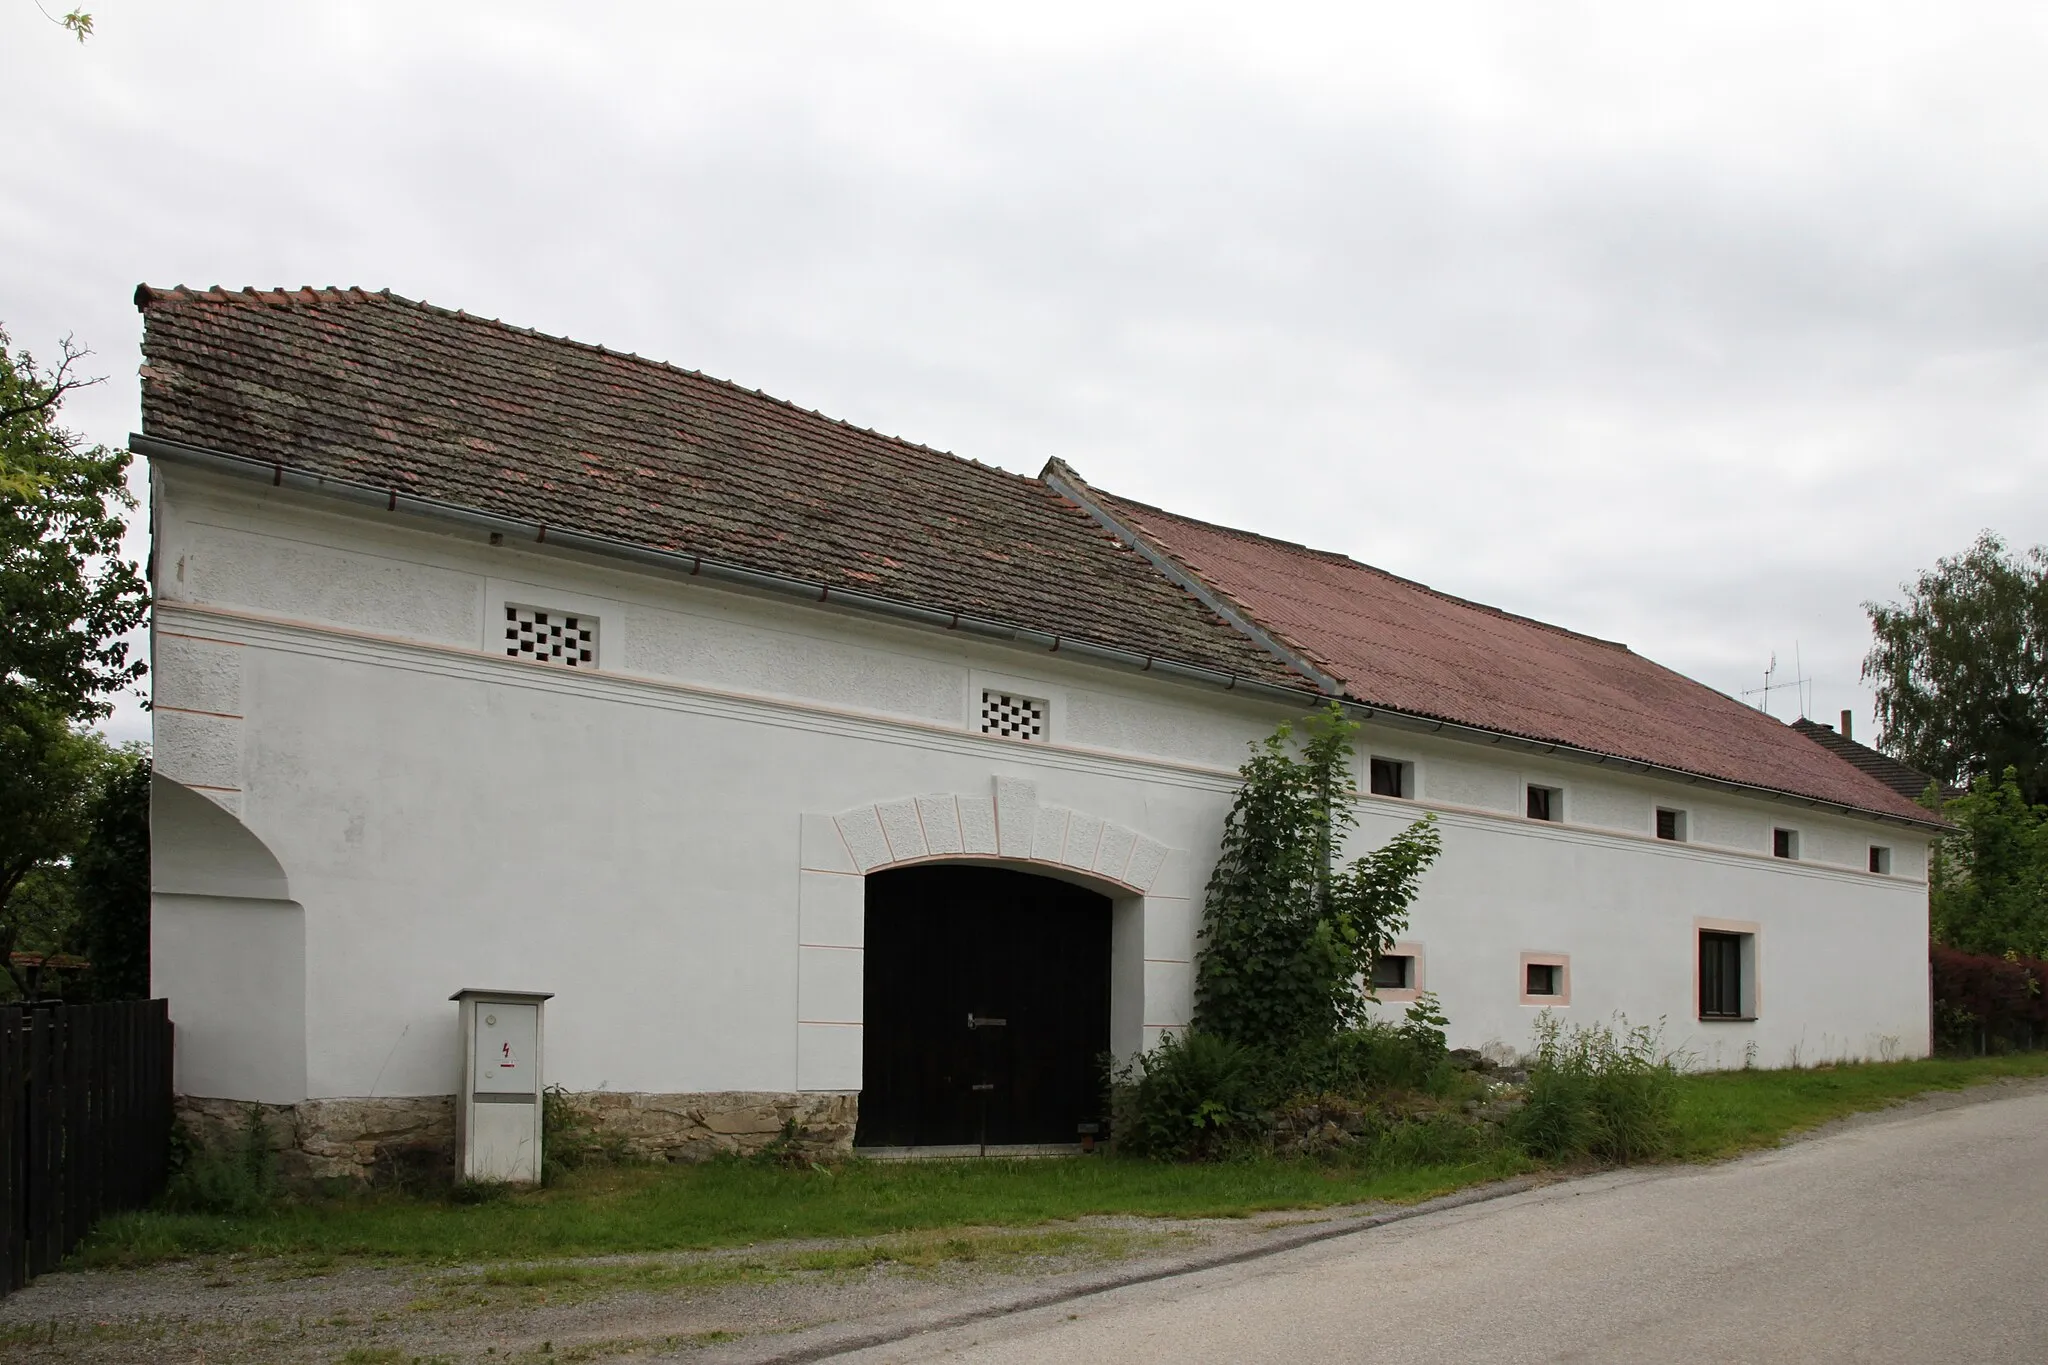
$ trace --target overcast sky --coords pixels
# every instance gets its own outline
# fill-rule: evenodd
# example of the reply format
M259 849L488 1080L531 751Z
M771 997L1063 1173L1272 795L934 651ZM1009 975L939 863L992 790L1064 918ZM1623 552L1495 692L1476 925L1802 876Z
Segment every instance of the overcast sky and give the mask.
M852 421L1027 473L1057 454L1102 488L1353 556L1440 588L1616 640L1732 694L1803 662L1814 716L1869 715L1862 606L1990 527L2020 545L2048 539L2048 5L1927 5L1193 5L190 4L88 0L99 32L81 47L26 0L0 0L0 111L10 147L0 193L0 324L39 353L74 332L110 379L67 410L72 424L111 444L137 427L135 284L377 287L702 369ZM125 707L113 732L146 735L146 717Z

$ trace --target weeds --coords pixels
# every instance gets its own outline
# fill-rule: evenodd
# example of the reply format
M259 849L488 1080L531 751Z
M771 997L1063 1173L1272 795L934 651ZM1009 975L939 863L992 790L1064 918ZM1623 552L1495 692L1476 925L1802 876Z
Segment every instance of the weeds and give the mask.
M1510 1121L1510 1134L1533 1155L1554 1160L1586 1155L1620 1164L1670 1155L1677 1138L1678 1071L1673 1055L1663 1049L1661 1027L1632 1026L1619 1014L1614 1024L1566 1025L1546 1009L1535 1022L1537 1049L1530 1069L1527 1103Z
M604 1132L594 1112L577 1102L576 1097L557 1083L542 1091L543 1183L552 1183L564 1173L595 1165L617 1164L627 1159L628 1151L622 1136Z
M230 1152L215 1151L198 1144L186 1133L175 1147L182 1160L162 1198L162 1207L174 1212L248 1216L266 1210L278 1196L278 1178L269 1125L260 1105L251 1104L248 1110L239 1148Z

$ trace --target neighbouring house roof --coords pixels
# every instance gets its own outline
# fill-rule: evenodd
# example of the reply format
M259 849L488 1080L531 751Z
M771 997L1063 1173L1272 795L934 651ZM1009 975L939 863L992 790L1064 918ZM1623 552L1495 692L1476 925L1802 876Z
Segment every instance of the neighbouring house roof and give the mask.
M1087 487L1057 463L1046 477L1078 485L1077 493L1218 595L1220 602L1342 684L1346 696L1365 705L1926 824L1936 818L1898 791L1766 714L1610 642L1455 597L1347 557L1197 520Z
M1803 717L1792 722L1792 728L1906 798L1917 802L1930 785L1938 785L1943 798L1948 799L1960 794L1957 789L1936 783L1934 778L1879 751L1841 734L1834 728Z
M1042 482L840 422L740 386L672 366L381 293L358 290L232 291L140 288L135 298L145 317L142 407L144 435L543 525L818 582L948 613L959 613L1306 692L1306 680L1171 582Z

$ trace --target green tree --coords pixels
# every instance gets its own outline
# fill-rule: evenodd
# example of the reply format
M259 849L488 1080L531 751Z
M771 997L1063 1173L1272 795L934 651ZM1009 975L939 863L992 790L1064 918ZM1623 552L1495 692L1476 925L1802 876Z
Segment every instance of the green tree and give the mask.
M57 368L42 371L27 352L11 352L6 332L0 329L0 606L8 627L0 636L0 718L31 712L58 722L86 722L108 714L111 695L138 680L145 670L123 637L144 620L148 599L135 566L118 558L126 513L136 505L125 484L128 452L87 445L56 422L64 397L89 383L72 373L86 353L65 342Z
M147 754L131 747L110 755L90 805L82 843L70 866L75 943L92 964L86 983L93 998L104 1000L140 999L149 996L150 868L149 828L151 763Z
M1960 830L1936 843L1930 869L1930 912L1934 940L1965 951L2036 958L2048 957L2048 805L2030 804L2023 795L2015 770L2008 768L1997 783L1979 782L1970 793L1946 803L1942 814Z
M27 975L10 960L17 950L47 953L68 950L75 911L71 860L84 844L110 750L98 735L30 713L25 724L0 719L0 962L17 994L27 994Z
M1907 586L1903 603L1866 603L1875 639L1862 673L1875 684L1881 746L1891 755L1951 786L1996 778L2011 768L2028 803L2048 802L2048 551L2038 546L2023 555L2011 553L1996 535L1985 531L1965 554L1943 559Z
M0 330L0 608L7 626L0 634L0 964L22 989L7 954L48 931L64 897L57 886L85 834L89 808L108 757L104 741L77 728L109 712L112 694L140 679L145 669L123 638L144 620L148 600L135 566L118 558L125 511L135 505L126 488L127 453L87 445L56 422L64 397L89 382L73 372L85 353L64 342L59 365L43 371L27 353L15 353Z
M1334 705L1307 723L1305 741L1296 750L1287 724L1257 747L1241 770L1243 781L1226 823L1221 852L1207 889L1203 944L1197 968L1195 1029L1240 1044L1278 1050L1333 1035L1361 1019L1373 964L1401 934L1422 873L1439 854L1440 840L1429 815L1379 849L1340 868L1331 855L1355 823L1350 780L1351 738L1357 727Z

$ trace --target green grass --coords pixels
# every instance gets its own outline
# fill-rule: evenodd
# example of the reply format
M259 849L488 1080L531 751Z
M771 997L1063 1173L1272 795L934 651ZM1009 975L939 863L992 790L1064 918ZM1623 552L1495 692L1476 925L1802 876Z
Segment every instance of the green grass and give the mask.
M687 1166L631 1166L583 1170L546 1189L467 1206L391 1195L293 1203L251 1217L134 1213L106 1220L75 1259L83 1267L135 1265L201 1255L353 1256L447 1264L733 1247L781 1239L854 1238L959 1227L1028 1227L1100 1213L1166 1217L1234 1217L1260 1211L1378 1200L1413 1201L1528 1168L1528 1161L1512 1151L1481 1163L1374 1171L1267 1160L1192 1167L1112 1159L882 1163L856 1161L831 1170L792 1171L732 1162Z
M1519 1152L1506 1148L1477 1163L1377 1169L1270 1160L1180 1166L1102 1157L1069 1160L891 1163L855 1161L830 1170L791 1170L734 1162L689 1166L626 1166L583 1170L548 1188L469 1205L386 1194L292 1203L249 1217L132 1213L105 1221L73 1261L83 1267L130 1266L209 1255L290 1257L322 1269L336 1256L446 1265L725 1248L792 1239L869 1239L961 1228L1033 1228L1089 1215L1130 1215L1169 1218L1225 1217L1380 1200L1408 1203L1536 1167ZM1821 1123L1933 1090L1957 1089L2002 1078L2048 1075L2048 1053L1998 1058L1859 1064L1791 1071L1745 1071L1683 1076L1679 1081L1679 1157L1707 1160L1766 1145ZM827 1255L904 1260L911 1252L865 1247ZM627 1270L619 1276L696 1273Z
M2048 1052L1998 1057L1848 1064L1793 1070L1732 1071L1683 1076L1680 1082L1678 1156L1687 1159L1711 1159L1774 1144L1785 1137L1846 1115L1873 1110L1928 1092L1960 1089L2006 1078L2029 1078L2048 1075Z

